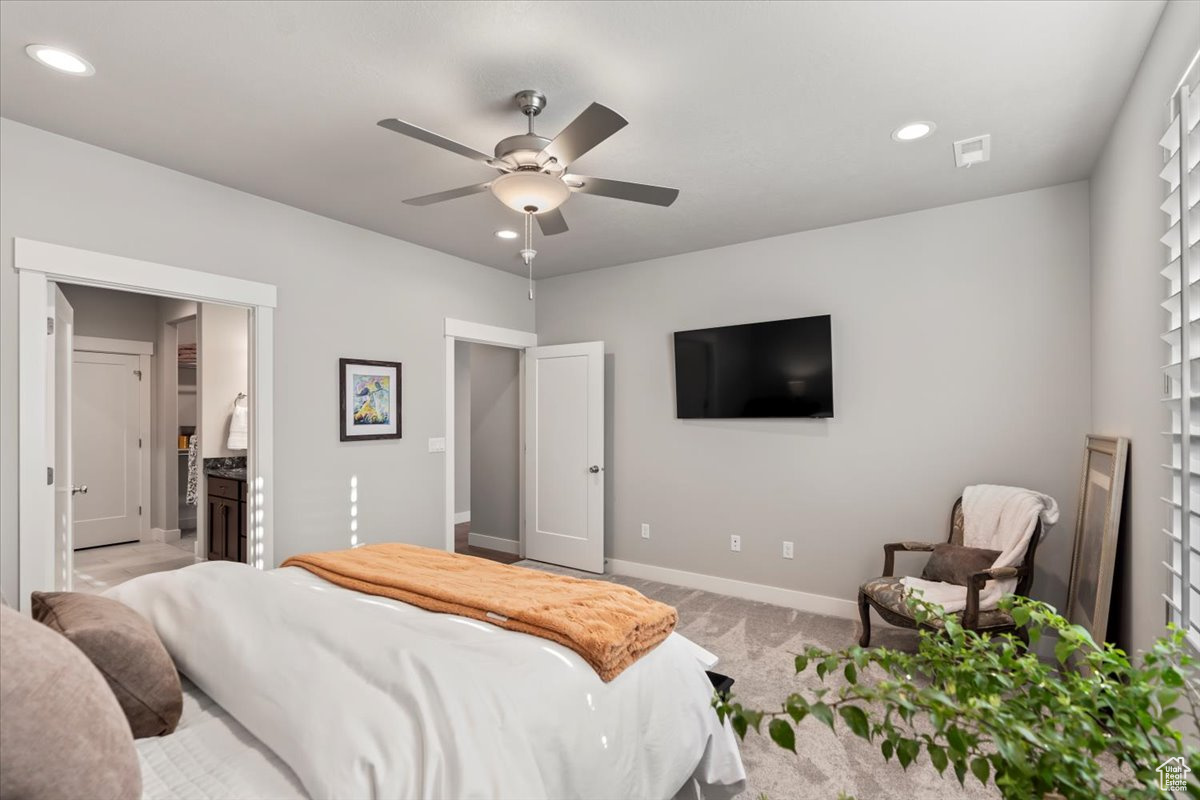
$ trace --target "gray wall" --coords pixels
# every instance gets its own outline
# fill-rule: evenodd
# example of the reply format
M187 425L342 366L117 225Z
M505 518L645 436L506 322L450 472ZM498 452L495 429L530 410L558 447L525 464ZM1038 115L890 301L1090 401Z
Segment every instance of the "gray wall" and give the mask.
M851 599L862 579L880 574L883 542L944 537L950 505L966 484L989 482L1030 486L1057 497L1064 517L1040 550L1036 592L1056 604L1064 598L1082 443L1090 420L1088 186L1083 182L540 281L537 306L539 345L604 339L608 356L607 550L610 557ZM677 420L674 413L671 331L827 313L833 317L836 419L825 421ZM796 559L781 559L783 540L795 541ZM730 553L729 535L743 536L743 553ZM651 539L639 538L642 522L651 524Z
M519 540L519 511L520 461L519 420L520 398L518 377L519 369L519 352L513 349L479 344L470 344L471 431L470 486L471 532L511 540Z
M247 450L232 450L227 447L234 403L239 393L249 393L249 313L247 309L203 302L199 307L197 322L198 346L198 388L199 450L202 458L246 456Z
M74 330L75 335L129 340L156 343L158 335L159 298L147 295L67 284L61 284L60 288L74 310L75 319Z
M456 340L455 346L455 513L469 512L471 503L471 365L470 359L471 343Z
M1166 297L1166 282L1159 273L1166 263L1166 248L1158 241L1165 232L1166 216L1158 209L1165 198L1165 185L1159 178L1163 154L1157 143L1165 129L1168 102L1182 74L1200 46L1200 6L1194 2L1172 2L1167 5L1091 179L1092 323L1092 386L1093 426L1097 433L1130 437L1131 445L1123 532L1127 564L1119 579L1121 621L1117 641L1143 649L1164 629L1165 607L1161 595L1167 588L1167 574L1162 565L1168 549L1161 531L1168 519L1160 497L1169 492L1169 478L1159 465L1169 459L1169 446L1160 435L1169 417L1162 405L1162 371L1169 350L1160 338L1167 318L1160 304Z
M443 544L444 489L440 455L428 453L427 438L444 435L444 317L452 317L531 331L535 317L521 278L6 120L0 122L0 427L0 587L10 599L17 597L17 455L14 443L17 437L17 279L12 265L13 237L23 237L271 283L279 288L276 316L275 559L300 552L346 546L350 540L350 480L358 476L358 533L361 541L397 540L439 547ZM336 361L342 356L403 361L403 440L339 443Z

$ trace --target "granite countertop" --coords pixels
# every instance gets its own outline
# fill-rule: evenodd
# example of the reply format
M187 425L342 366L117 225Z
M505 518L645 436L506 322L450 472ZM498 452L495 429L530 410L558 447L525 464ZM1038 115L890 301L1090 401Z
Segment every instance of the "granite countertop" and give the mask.
M247 478L247 471L245 467L209 467L205 471L208 476L228 479L245 482Z
M245 456L235 456L204 459L204 473L209 476L244 482L247 480L247 465Z

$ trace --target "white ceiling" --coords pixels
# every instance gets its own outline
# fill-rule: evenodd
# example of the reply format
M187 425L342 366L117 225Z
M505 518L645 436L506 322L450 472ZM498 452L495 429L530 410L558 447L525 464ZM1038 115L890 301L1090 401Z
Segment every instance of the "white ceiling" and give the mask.
M629 119L630 125L578 161L573 172L680 187L680 200L666 209L577 194L563 208L571 232L536 242L538 276L563 274L1087 178L1156 23L1164 2L679 2L645 3L489 2L7 2L0 3L0 115L310 211L514 272L522 272L517 243L495 239L494 229L519 226L519 217L486 193L423 208L400 204L409 197L487 180L496 173L474 162L376 127L377 119L396 116L485 151L524 126L509 97L520 88L541 88L550 98L537 130L552 136L593 100L608 105ZM93 62L97 75L83 79L52 73L23 54L29 42L65 46ZM952 141L984 133L992 134L992 162L969 170L954 167ZM890 140L893 127L916 118L937 121L934 137L904 146Z

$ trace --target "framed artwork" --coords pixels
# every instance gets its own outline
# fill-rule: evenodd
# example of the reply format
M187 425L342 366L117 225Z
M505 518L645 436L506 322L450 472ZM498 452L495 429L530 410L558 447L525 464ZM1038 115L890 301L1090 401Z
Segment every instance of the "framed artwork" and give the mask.
M1105 641L1129 446L1129 439L1089 435L1086 440L1067 605L1066 617L1070 622L1084 626L1099 645Z
M401 438L401 363L395 362L343 358L339 360L340 405L339 424L341 441L353 441Z

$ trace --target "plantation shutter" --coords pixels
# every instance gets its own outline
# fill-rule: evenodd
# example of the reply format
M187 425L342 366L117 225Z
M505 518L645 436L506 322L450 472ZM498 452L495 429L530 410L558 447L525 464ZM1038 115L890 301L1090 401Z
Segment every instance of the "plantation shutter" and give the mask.
M1168 282L1168 296L1162 304L1168 313L1167 329L1163 336L1171 351L1164 372L1164 401L1170 410L1170 429L1164 434L1170 443L1170 461L1165 466L1171 477L1171 494L1166 498L1167 516L1168 557L1164 564L1168 570L1170 587L1166 599L1168 620L1185 629L1189 641L1200 649L1200 245L1200 124L1200 94L1197 90L1197 70L1195 62L1170 103L1168 129L1160 141L1166 162L1160 174L1168 188L1161 209L1167 217L1166 232L1161 239L1167 250L1167 265L1161 272Z

